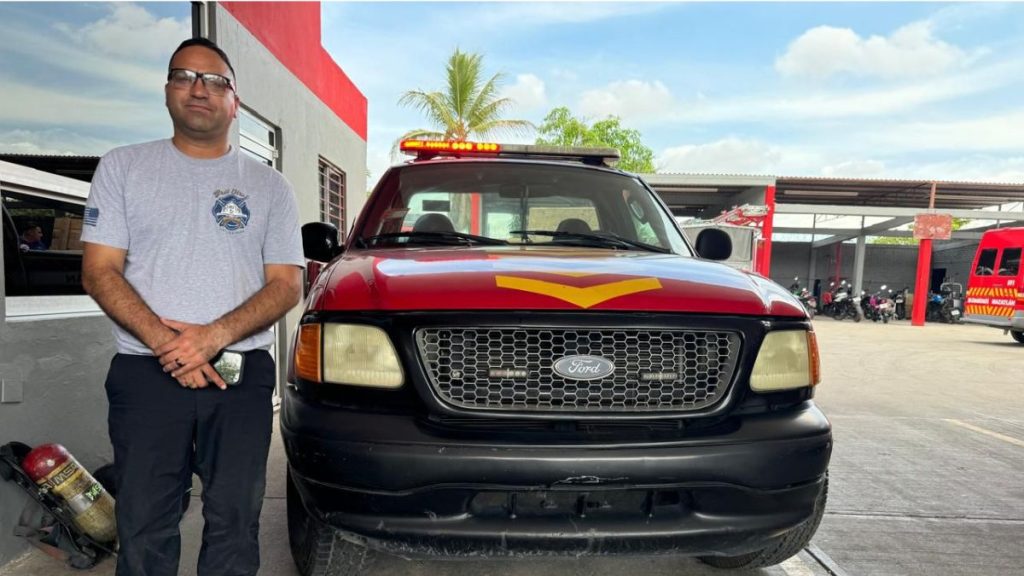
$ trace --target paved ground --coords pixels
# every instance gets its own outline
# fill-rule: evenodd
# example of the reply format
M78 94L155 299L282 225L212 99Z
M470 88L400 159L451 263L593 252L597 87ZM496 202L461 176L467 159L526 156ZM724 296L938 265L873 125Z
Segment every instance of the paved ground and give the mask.
M824 382L817 397L834 424L836 442L831 471L831 497L825 518L810 549L780 567L738 574L785 576L999 576L1022 573L1024 562L1024 386L1024 348L994 329L969 326L930 325L919 329L900 322L888 325L842 323L826 318L815 322L823 353ZM698 576L724 573L687 559L518 560L514 562L409 562L398 559L379 559L369 575L492 576L618 575L629 573L650 576ZM279 439L274 439L261 534L263 565L260 575L296 576L289 553L285 519L284 458ZM0 570L0 576L68 576L83 573L67 569L34 551ZM197 498L183 521L182 575L194 575L201 528L201 507ZM112 562L106 562L89 573L99 576L113 575Z

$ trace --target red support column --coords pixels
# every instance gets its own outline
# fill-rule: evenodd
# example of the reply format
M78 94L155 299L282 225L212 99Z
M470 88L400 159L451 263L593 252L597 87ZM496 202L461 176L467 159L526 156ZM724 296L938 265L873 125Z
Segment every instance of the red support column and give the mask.
M930 278L932 247L932 239L920 239L917 271L913 305L911 317L913 326L924 326L930 286ZM935 206L937 184L932 181L929 204L929 210L933 210Z
M767 210L762 226L762 232L763 244L758 273L765 277L770 277L771 254L773 225L773 221L775 210L775 197L776 187L773 185L765 187L765 202Z
M479 193L470 193L471 207L471 224L470 233L474 235L481 235L481 198Z
M928 239L920 240L917 270L913 304L912 313L912 326L923 326L925 321L928 296L930 285L930 270L932 251L932 240Z

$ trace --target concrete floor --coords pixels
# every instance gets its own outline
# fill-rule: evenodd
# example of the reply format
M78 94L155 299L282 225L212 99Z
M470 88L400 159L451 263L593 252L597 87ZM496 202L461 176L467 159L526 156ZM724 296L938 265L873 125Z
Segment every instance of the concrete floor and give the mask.
M801 576L999 576L1024 573L1024 381L1024 348L997 330L972 326L931 325L916 329L903 322L886 325L834 321L826 318L816 321L825 378L816 398L833 422L836 442L832 461L830 499L826 516L810 548L785 564L765 570L734 574ZM630 573L652 576L695 576L728 573L708 568L690 559L618 559L410 562L395 558L378 558L367 575L492 576L618 575ZM284 456L280 441L274 437L262 523L262 575L296 576L289 552L285 519ZM0 576L59 576L80 574L34 551L0 569ZM198 497L182 522L183 546L180 575L194 575L202 523ZM113 575L113 562L108 561L87 573L99 576Z

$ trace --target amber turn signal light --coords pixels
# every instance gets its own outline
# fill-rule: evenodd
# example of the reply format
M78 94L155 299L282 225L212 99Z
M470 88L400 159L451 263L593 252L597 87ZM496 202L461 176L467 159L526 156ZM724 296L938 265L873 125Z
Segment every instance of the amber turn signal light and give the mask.
M322 382L321 357L321 324L305 324L300 327L294 354L294 363L296 376L307 381Z

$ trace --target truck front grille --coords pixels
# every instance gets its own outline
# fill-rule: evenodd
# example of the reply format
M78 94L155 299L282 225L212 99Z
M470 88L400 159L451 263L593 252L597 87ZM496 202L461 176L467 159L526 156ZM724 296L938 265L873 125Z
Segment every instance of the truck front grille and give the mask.
M735 332L699 330L633 330L590 328L447 327L418 329L415 334L419 353L433 389L444 403L463 409L540 412L658 412L699 410L713 404L723 397L731 382L740 354L741 337ZM595 356L611 362L615 369L607 376L592 380L571 379L554 372L555 363L568 356Z

